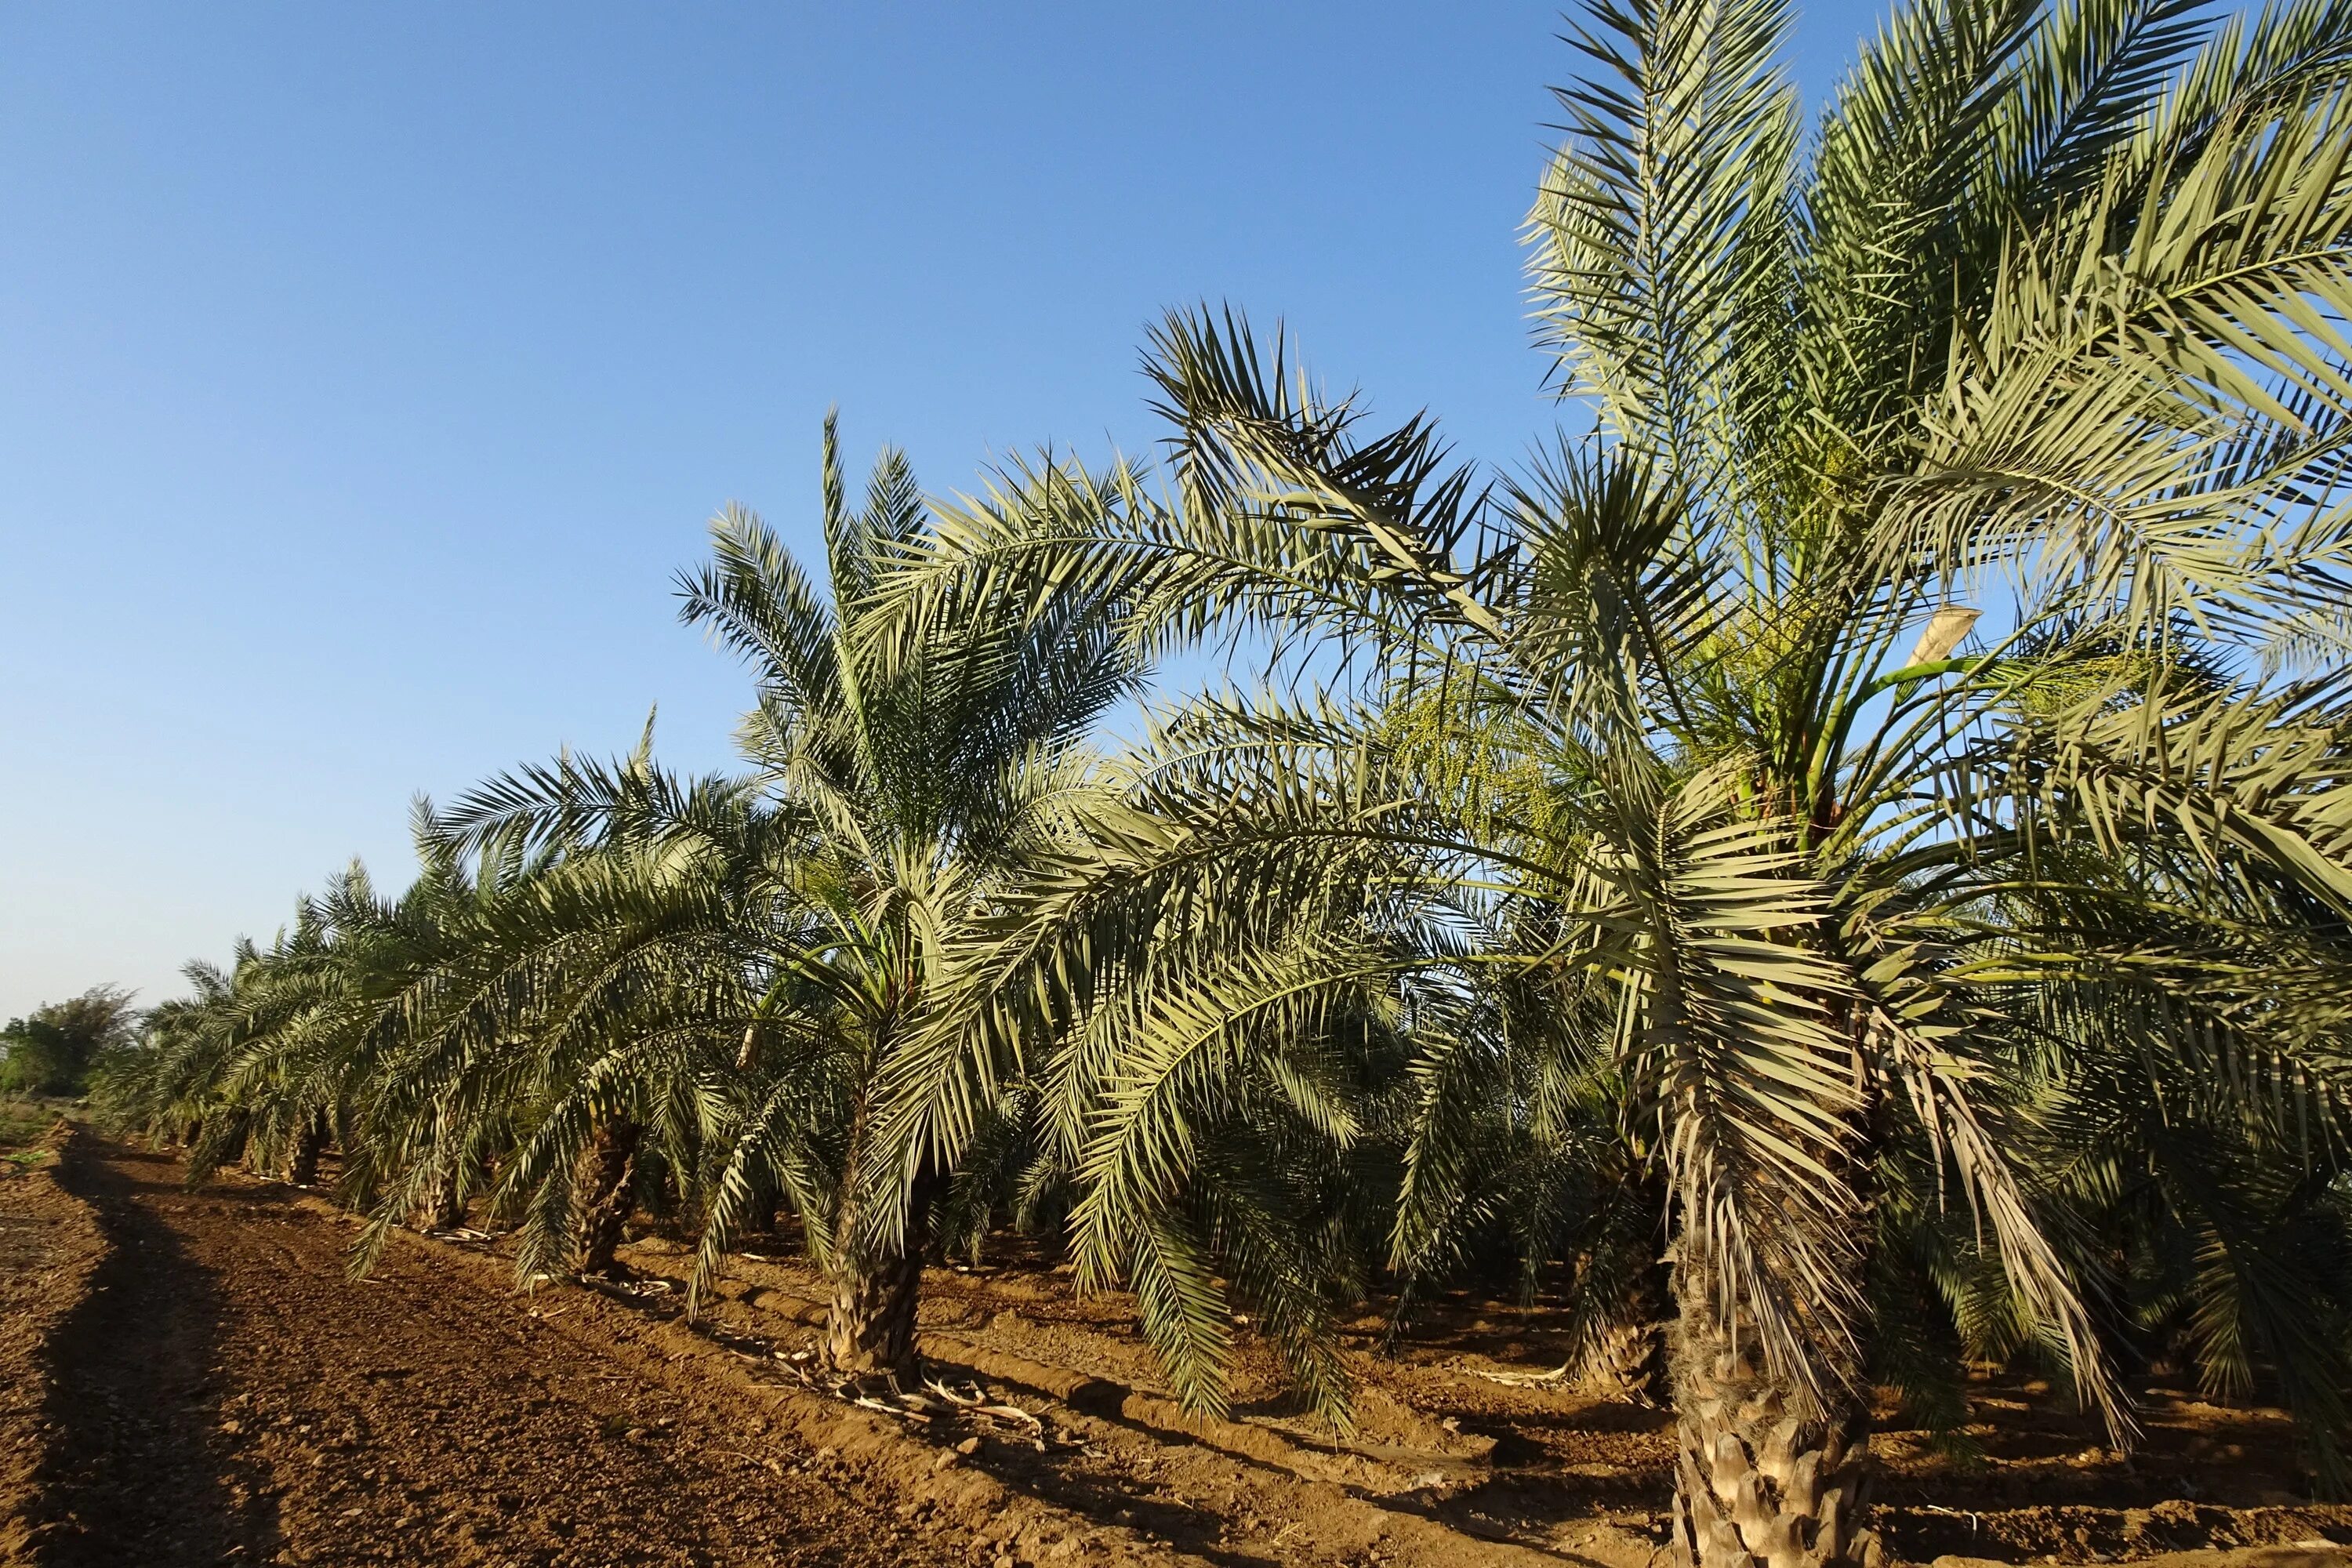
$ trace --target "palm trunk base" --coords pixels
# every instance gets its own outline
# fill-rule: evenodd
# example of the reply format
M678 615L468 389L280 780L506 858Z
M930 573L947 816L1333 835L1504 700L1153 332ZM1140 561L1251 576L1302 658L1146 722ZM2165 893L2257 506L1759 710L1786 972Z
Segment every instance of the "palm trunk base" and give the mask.
M861 1204L855 1188L834 1218L835 1277L824 1347L824 1363L834 1373L854 1379L885 1378L902 1387L916 1371L916 1322L933 1203L945 1179L927 1166L917 1174L907 1195L904 1228L894 1250L884 1253L865 1232ZM851 1183L856 1182L862 1158L864 1109L861 1105L845 1168Z
M1574 1385L1591 1396L1651 1406L1658 1401L1664 1358L1664 1326L1652 1321L1598 1327L1590 1332L1574 1364Z
M317 1182L320 1163L330 1133L324 1112L315 1115L307 1121L299 1134L289 1164L289 1181L297 1185L310 1185Z
M1674 1549L1677 1568L1884 1568L1884 1547L1876 1532L1863 1526L1872 1476L1868 1437L1857 1413L1831 1420L1796 1414L1800 1401L1759 1366L1751 1348L1734 1351L1727 1336L1693 1328L1685 1319L1674 1358L1678 1413Z
M771 1188L756 1196L748 1214L745 1227L748 1232L772 1237L778 1233L778 1222L782 1194Z
M578 1264L581 1273L608 1275L615 1268L617 1248L624 1238L625 1224L634 1211L634 1165L643 1130L632 1121L620 1121L600 1127L585 1159L584 1184L593 1196L582 1221Z
M460 1226L466 1215L456 1174L452 1173L437 1180L431 1193L418 1205L411 1222L415 1229L427 1232L452 1230Z
M844 1273L836 1282L829 1313L824 1345L825 1363L835 1373L854 1378L884 1377L901 1382L915 1370L916 1321L922 1269L919 1256L886 1260Z

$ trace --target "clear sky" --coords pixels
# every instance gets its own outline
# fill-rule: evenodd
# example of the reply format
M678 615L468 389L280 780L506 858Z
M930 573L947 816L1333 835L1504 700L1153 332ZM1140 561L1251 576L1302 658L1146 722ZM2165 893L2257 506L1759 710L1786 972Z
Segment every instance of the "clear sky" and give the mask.
M1574 68L1549 0L1396 4L479 5L17 4L0 16L0 1018L109 980L160 1001L183 961L277 929L302 890L356 853L390 882L407 876L406 800L558 749L623 749L657 700L661 752L681 767L723 766L742 676L675 622L669 576L698 554L707 517L731 498L811 541L819 420L837 402L854 463L896 441L934 490L964 487L989 458L1048 440L1094 457L1150 447L1136 345L1163 309L1207 298L1288 321L1322 374L1397 412L1431 405L1469 451L1512 461L1553 418L1527 337L1516 230L1540 166L1553 84ZM1805 14L1795 65L1816 95L1874 17L1844 0Z

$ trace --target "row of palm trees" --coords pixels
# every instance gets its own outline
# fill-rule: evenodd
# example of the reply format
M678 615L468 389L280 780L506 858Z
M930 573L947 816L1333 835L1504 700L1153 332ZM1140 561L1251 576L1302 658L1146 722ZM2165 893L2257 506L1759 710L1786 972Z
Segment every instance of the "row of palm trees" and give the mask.
M2352 1350L2352 712L2343 657L2352 635L2352 8L2302 0L2222 20L2183 0L1912 0L1893 15L1808 132L1782 64L1790 16L1779 0L1590 0L1563 132L1528 226L1541 337L1576 434L1506 473L1455 460L1426 416L1384 426L1228 311L1171 315L1147 354L1167 460L1093 469L1050 454L995 475L977 499L929 500L888 453L855 504L825 429L822 581L752 515L727 511L682 612L746 661L757 685L736 775L680 779L650 755L521 768L417 819L421 877L388 900L355 868L152 1021L101 1086L121 1114L193 1143L198 1172L236 1154L303 1176L331 1140L373 1248L394 1223L450 1224L476 1200L520 1225L524 1270L604 1269L639 1197L676 1204L701 1226L698 1289L737 1238L788 1207L835 1290L824 1354L848 1375L907 1368L923 1258L1016 1220L1065 1237L1082 1288L1124 1285L1184 1396L1213 1409L1243 1304L1321 1409L1345 1413L1335 1318L1382 1279L1399 1300L1463 1273L1566 1268L1568 1314L1593 1341L1662 1317L1678 1423L1676 1548L1690 1564L1872 1563L1864 1412L1874 1384L1952 1426L1968 1357L2038 1358L2130 1441L2129 1372L2173 1356L2225 1395L2273 1386L2296 1411L2320 1485L2344 1487ZM1104 739L1172 649L1269 649L1258 687L1160 703L1134 745Z

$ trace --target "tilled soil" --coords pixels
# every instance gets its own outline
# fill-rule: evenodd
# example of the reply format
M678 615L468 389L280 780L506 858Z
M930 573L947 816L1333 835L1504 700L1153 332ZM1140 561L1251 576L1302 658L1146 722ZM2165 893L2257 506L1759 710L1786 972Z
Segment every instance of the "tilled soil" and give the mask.
M962 1559L939 1532L919 1532L822 1472L752 1410L678 1386L612 1342L400 1247L363 1283L346 1279L347 1230L285 1188L238 1184L190 1194L169 1157L87 1140L68 1156L58 1179L93 1206L111 1248L52 1341L46 1461L37 1478L26 1561L52 1565L401 1562L458 1564L922 1564Z
M802 1373L824 1287L800 1258L740 1254L698 1325L679 1313L685 1246L657 1224L624 1249L625 1279L516 1294L509 1237L398 1235L370 1280L343 1272L354 1221L315 1195L233 1174L191 1194L171 1157L84 1139L58 1171L0 1181L0 1564L407 1562L487 1564L966 1563L979 1568L1649 1568L1657 1559L1667 1461L1665 1413L1528 1375L1566 1355L1542 1310L1462 1298L1384 1350L1369 1338L1349 1355L1363 1385L1352 1437L1316 1426L1285 1401L1264 1348L1245 1342L1232 1420L1193 1418L1174 1405L1123 1297L1075 1297L1052 1257L1014 1237L994 1262L930 1270L922 1318L934 1394L854 1407L813 1391ZM2219 1408L2153 1384L2145 1390L2150 1440L2128 1459L2032 1380L1986 1382L1971 1390L1971 1459L1941 1450L1881 1411L1882 1530L1904 1561L2165 1562L2167 1568L2343 1568L2352 1511L2299 1499L2284 1412ZM958 1388L996 1402L975 1415Z
M48 1399L43 1371L50 1343L62 1320L87 1294L89 1279L106 1255L106 1244L87 1206L58 1188L37 1151L13 1157L0 1150L0 1565L31 1562L31 1521L23 1504L31 1499L48 1448Z
M1467 1294L1425 1306L1410 1331L1389 1342L1379 1315L1351 1325L1350 1370L1360 1380L1355 1437L1337 1441L1280 1397L1278 1370L1261 1342L1244 1339L1232 1422L1184 1422L1138 1328L1132 1300L1111 1292L1078 1298L1050 1257L1013 1239L989 1266L934 1269L925 1279L924 1354L1001 1383L1058 1395L1034 1407L1075 1440L1029 1459L1010 1452L995 1468L1011 1485L1078 1511L1129 1520L1160 1542L1229 1563L1381 1563L1404 1568L1526 1568L1569 1560L1590 1568L1654 1568L1664 1542L1671 1470L1671 1414L1541 1375L1570 1356L1556 1303L1506 1304ZM1972 1378L1961 1450L1912 1426L1890 1399L1877 1409L1878 1500L1874 1521L1899 1560L1925 1563L1944 1556L2091 1564L2203 1550L2210 1564L2298 1550L2340 1563L2352 1533L2352 1507L2315 1503L2298 1474L2293 1426L2283 1409L2214 1405L2160 1380L2139 1386L2146 1441L2128 1456L2107 1447L2095 1417L2068 1408L2062 1391L2022 1373ZM786 1349L809 1342L824 1289L802 1258L742 1253L730 1258L711 1318L751 1340ZM651 1233L624 1249L649 1311L676 1300L688 1258L682 1239Z

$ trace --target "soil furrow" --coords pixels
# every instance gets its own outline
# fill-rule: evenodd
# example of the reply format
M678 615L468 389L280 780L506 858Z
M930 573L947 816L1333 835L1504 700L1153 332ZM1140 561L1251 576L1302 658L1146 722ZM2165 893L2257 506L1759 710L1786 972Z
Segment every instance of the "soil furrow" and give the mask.
M533 1307L396 1249L367 1282L345 1278L346 1231L284 1189L238 1184L191 1194L168 1157L85 1140L59 1176L95 1207L113 1249L53 1342L48 1455L36 1483L34 1561L54 1565L411 1562L458 1564L879 1564L958 1562L945 1540L896 1522L754 1412L690 1397Z
M798 1260L741 1256L698 1328L679 1319L684 1242L654 1228L623 1248L624 1279L516 1294L509 1238L397 1237L371 1279L344 1272L354 1221L312 1195L235 1174L192 1193L176 1159L82 1135L58 1167L0 1187L0 1567L132 1563L768 1564L1209 1565L1440 1568L1557 1563L1633 1568L1654 1559L1663 1413L1487 1371L1557 1362L1562 1350L1504 1308L1475 1302L1393 1356L1361 1356L1363 1429L1346 1440L1284 1415L1261 1364L1232 1422L1180 1418L1137 1338L1130 1303L1070 1295L1042 1256L932 1271L924 1342L940 1376L985 1382L1034 1415L1026 1427L948 1413L877 1415L811 1394L791 1375L821 1282ZM1877 1434L1887 1494L1877 1519L1903 1560L2100 1562L2219 1547L2166 1562L2180 1568L2340 1568L2352 1511L2294 1496L2283 1411L2220 1408L2150 1385L2150 1444L2130 1458L2091 1445L2084 1418L2050 1407L2046 1386L1980 1383L1968 1430L1986 1452L1964 1466L1891 1424Z

